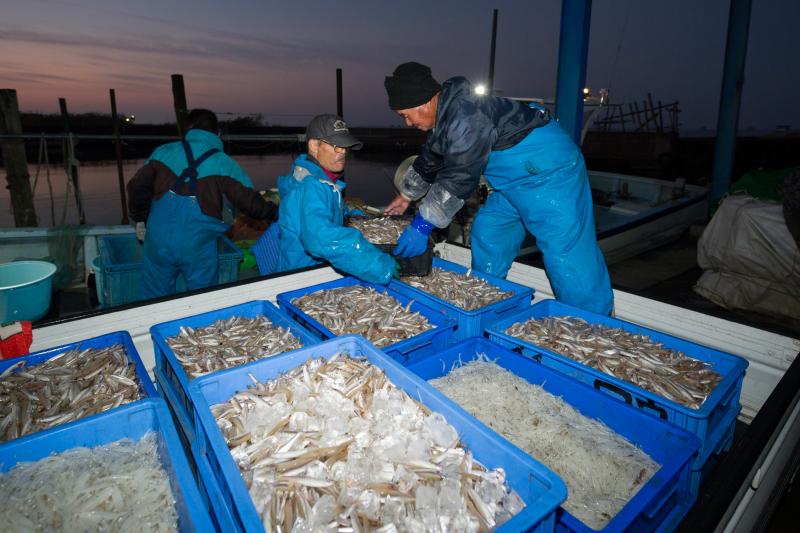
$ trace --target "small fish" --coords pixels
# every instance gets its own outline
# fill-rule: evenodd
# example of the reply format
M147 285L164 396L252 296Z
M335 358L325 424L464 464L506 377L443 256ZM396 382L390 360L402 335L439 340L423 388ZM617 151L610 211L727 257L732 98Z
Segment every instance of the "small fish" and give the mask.
M412 276L402 277L401 281L468 311L479 309L511 297L515 293L512 291L504 291L488 282L482 278L471 275L471 268L464 274L435 267L428 276Z
M181 327L178 335L168 338L167 343L175 356L191 379L221 370L234 367L296 349L301 348L302 344L289 329L275 326L265 316L259 315L253 318L239 317L235 316L215 322L207 327L196 329Z
M380 293L372 288L359 285L322 290L296 298L291 302L300 309L337 335L358 334L363 336L379 347L396 343L436 327L419 313L410 311L412 301L404 308L399 301L384 292Z
M123 404L138 400L143 396L134 365L128 357L123 346L118 344L104 348L74 349L53 357L37 365L28 367L24 360L9 367L0 377L0 442L9 440L108 410Z
M348 226L352 227L360 231L369 242L373 244L396 244L399 238L402 233L410 223L410 219L402 217L390 217L351 217L348 222Z
M647 335L630 333L621 328L611 328L596 324L590 324L581 318L564 316L552 316L516 323L506 329L506 334L551 350L610 375L629 382L692 409L698 409L722 379L721 375L712 369L708 363L687 356L683 353L665 348L662 343L653 342Z

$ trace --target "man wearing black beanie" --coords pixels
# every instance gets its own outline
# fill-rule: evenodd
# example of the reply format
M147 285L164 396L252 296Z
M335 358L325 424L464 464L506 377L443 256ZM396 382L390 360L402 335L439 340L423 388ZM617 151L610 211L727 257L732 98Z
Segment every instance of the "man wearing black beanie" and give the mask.
M401 236L394 254L401 257L413 257L425 252L428 238L434 227L445 228L478 185L483 173L493 191L475 218L471 233L472 269L504 279L528 231L535 235L555 297L563 302L607 315L612 311L613 299L607 267L596 240L592 199L585 164L580 150L545 109L504 98L474 94L469 81L462 77L454 77L439 85L429 67L415 62L400 64L384 81L390 108L405 120L405 124L429 133L420 154L404 175L398 194L385 210L388 215L402 214L412 201L420 200L418 211L412 223Z

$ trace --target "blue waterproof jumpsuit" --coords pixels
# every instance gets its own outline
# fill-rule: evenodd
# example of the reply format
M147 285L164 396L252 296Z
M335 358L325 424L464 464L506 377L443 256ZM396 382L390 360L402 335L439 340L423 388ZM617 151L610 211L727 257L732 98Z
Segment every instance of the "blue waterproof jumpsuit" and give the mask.
M463 78L452 78L444 83L439 98L435 129L430 133L421 153L404 179L401 192L413 201L425 196L418 211L425 220L440 228L445 227L477 186L482 172L493 190L474 220L471 233L472 267L477 271L504 278L518 252L527 231L533 234L542 253L547 274L557 300L588 310L608 314L612 311L613 299L607 267L596 240L592 198L586 168L580 150L545 110L503 98L473 95L468 81Z
M224 195L250 215L259 218L269 218L267 204L254 190L249 178L234 160L222 152L222 141L216 134L199 129L190 129L186 135L186 140L159 146L128 186L133 216L135 204L146 219L147 234L145 239L141 294L146 299L175 293L177 276L183 274L187 290L202 288L216 284L218 275L218 239L230 226L221 220ZM213 212L213 216L202 209Z
M325 260L335 268L368 282L385 284L390 281L396 263L391 257L368 242L357 229L343 226L346 207L343 201L342 192L346 184L340 180L333 182L317 164L305 155L301 155L295 159L292 174L279 177L278 186L281 199L279 210L280 242L279 272L319 264Z

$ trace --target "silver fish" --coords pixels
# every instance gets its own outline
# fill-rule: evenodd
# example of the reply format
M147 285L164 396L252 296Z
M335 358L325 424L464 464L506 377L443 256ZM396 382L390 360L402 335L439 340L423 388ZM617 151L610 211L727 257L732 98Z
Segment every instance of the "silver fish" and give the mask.
M293 304L337 335L360 334L377 346L381 347L396 343L436 327L419 313L410 311L413 300L403 307L400 302L386 293L379 293L372 288L358 285L322 290L293 299Z
M369 242L375 244L393 244L397 243L399 238L402 233L410 223L409 218L399 217L387 217L351 217L348 222L348 225L360 231Z
M581 318L565 316L552 316L538 320L534 319L514 324L506 330L506 334L552 350L574 360L693 409L698 409L722 379L721 375L712 369L710 364L687 356L681 352L665 348L662 343L656 343L646 335L630 333L620 328L611 328L596 324L590 324Z
M98 413L142 398L140 383L135 371L135 366L127 356L121 344L99 349L75 349L53 357L37 365L29 367L22 361L0 378L0 441L6 441Z
M513 296L513 291L504 291L488 282L482 278L471 275L471 269L463 274L434 267L428 276L412 276L402 277L401 281L468 311L479 309Z
M302 347L301 343L288 328L273 326L271 321L263 316L259 315L251 319L244 317L231 317L226 320L220 320L204 328L181 327L179 335L167 338L167 343L182 366L191 379L217 371L238 366Z

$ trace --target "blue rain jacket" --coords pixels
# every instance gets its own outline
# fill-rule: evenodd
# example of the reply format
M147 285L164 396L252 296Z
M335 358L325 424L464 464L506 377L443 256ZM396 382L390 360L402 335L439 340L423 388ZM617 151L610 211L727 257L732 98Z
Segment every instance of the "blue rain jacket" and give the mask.
M561 301L585 309L605 314L612 312L613 299L608 272L596 240L592 201L587 171L580 150L543 108L502 98L473 95L469 81L463 78L451 78L444 83L440 94L435 127L430 133L422 150L399 189L412 200L422 198L418 212L428 221L438 227L445 227L478 185L482 172L494 190L475 218L471 232L472 268L504 279L528 231L536 237L555 296Z
M357 229L343 226L346 207L341 194L346 185L340 179L335 183L325 174L322 168L304 155L300 155L294 162L292 174L279 177L278 186L281 199L279 210L280 242L279 272L328 262L335 268L368 282L385 284L390 281L395 262L391 257L368 242Z
M141 293L145 300L175 293L177 276L183 274L187 291L212 286L218 282L218 239L230 226L219 219L203 213L196 196L177 194L171 189L159 198L153 200L147 221L147 233L145 241ZM205 159L197 168L197 181L210 176L227 176L252 189L252 183L236 162L222 152L223 145L219 137L205 130L194 129L187 131L186 138L196 160L208 151L215 148L220 151ZM156 149L148 161L157 161L167 166L176 176L180 176L187 167L187 159L182 143L178 142L164 145Z

